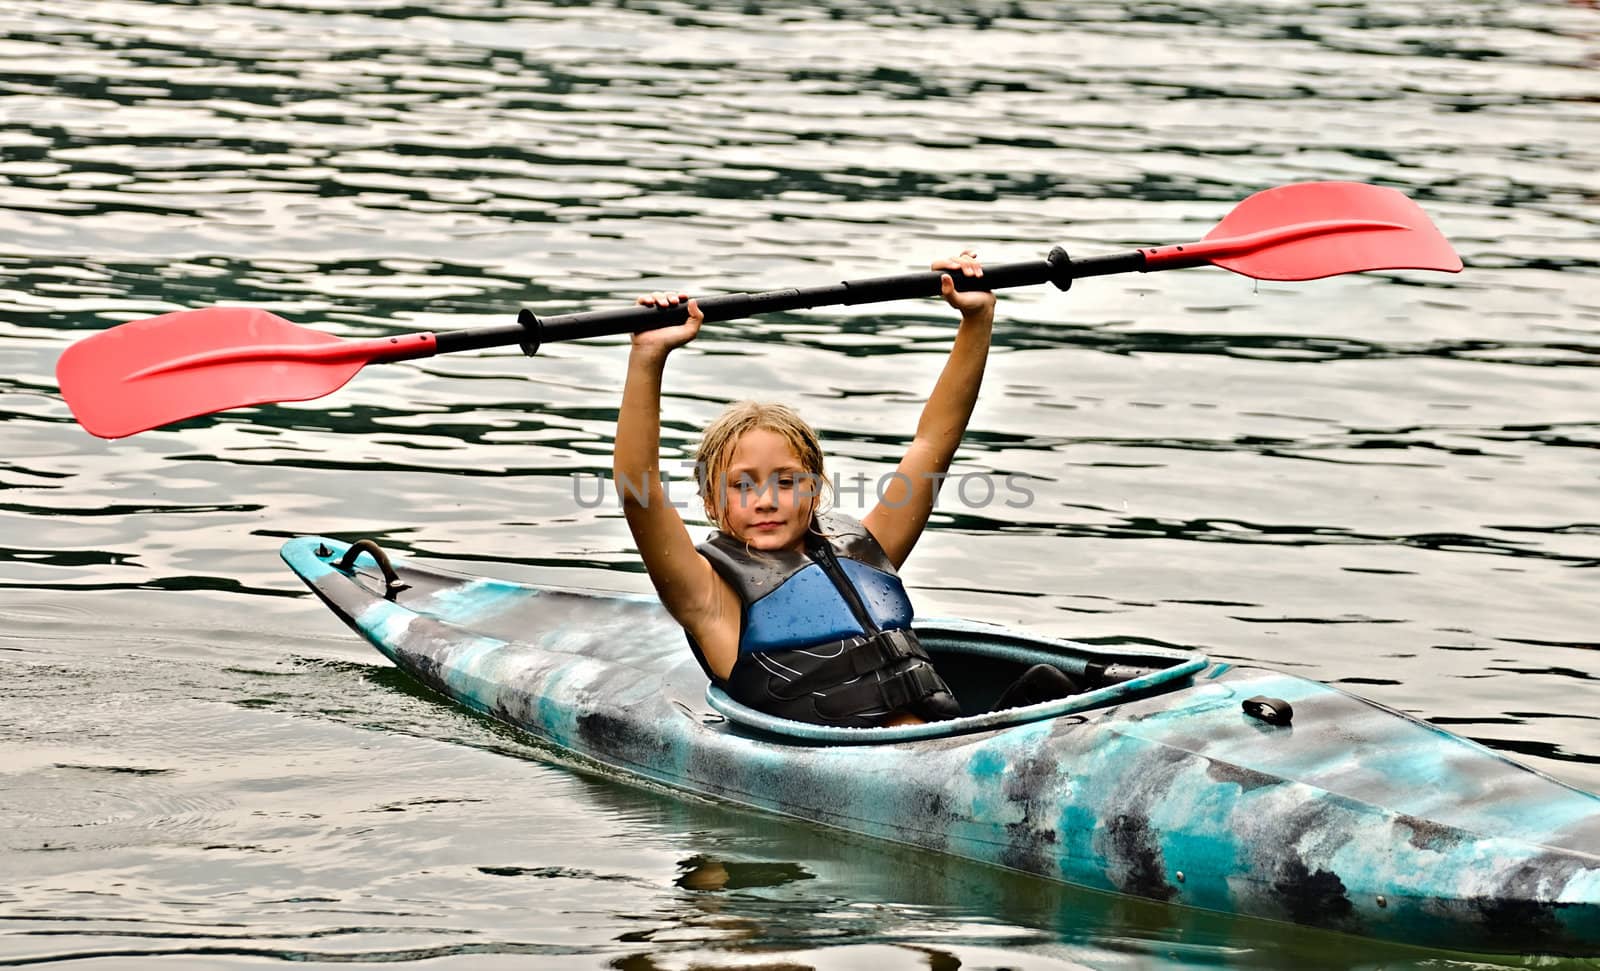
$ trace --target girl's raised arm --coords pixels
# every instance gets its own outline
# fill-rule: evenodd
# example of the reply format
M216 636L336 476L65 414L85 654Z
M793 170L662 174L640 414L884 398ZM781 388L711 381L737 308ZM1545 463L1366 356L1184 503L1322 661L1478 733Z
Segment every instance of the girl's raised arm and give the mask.
M947 302L961 312L962 318L953 349L919 419L915 437L892 477L882 490L880 501L863 519L863 525L871 532L896 568L902 565L922 533L931 512L940 478L948 469L972 413L984 373L994 318L995 297L991 291L957 291L948 273L942 279L942 295ZM973 250L966 250L958 258L935 261L931 269L959 271L968 276L982 276L982 269Z
M698 332L704 317L694 300L687 304L688 320L683 324L634 334L614 449L613 478L625 517L659 599L677 621L698 640L725 612L723 588L709 562L699 555L679 513L668 501L660 477L660 402L663 371L669 351L690 341ZM671 306L688 295L658 293L639 298L640 304Z

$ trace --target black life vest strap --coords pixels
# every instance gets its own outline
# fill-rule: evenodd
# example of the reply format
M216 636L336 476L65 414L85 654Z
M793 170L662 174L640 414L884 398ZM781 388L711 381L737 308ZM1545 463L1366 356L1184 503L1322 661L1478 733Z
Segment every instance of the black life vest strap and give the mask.
M828 693L827 707L855 711L869 711L877 708L889 712L907 709L937 691L948 691L947 687L927 662L904 665L902 670L865 677L851 684L841 686Z
M806 666L801 675L786 686L786 693L809 692L833 687L894 666L909 658L930 659L914 634L906 628L880 632L864 639L859 637L816 648L803 649L808 657L843 649L839 657ZM794 656L789 652L780 652L789 662Z
M867 728L880 723L884 716L894 711L911 711L929 720L959 716L960 710L912 630L882 631L873 636L811 648L771 651L739 655L725 688L734 699L770 714L805 722Z
M928 655L914 634L908 629L895 629L880 632L868 641L869 651L858 652L852 659L853 666L859 674L887 666L897 661L913 657L929 660ZM866 655L870 652L875 656L870 659Z

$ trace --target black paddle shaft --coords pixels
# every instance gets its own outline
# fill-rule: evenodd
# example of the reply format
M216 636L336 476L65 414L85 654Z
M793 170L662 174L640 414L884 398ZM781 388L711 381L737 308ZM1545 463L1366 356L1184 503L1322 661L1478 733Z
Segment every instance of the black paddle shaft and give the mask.
M612 310L580 312L540 318L524 308L517 323L437 333L436 354L518 344L533 352L544 343L649 330L681 323L687 319L687 309L681 304L664 308L640 305ZM940 293L942 270L841 282L825 286L709 296L697 300L707 322L732 320L761 314L832 305L851 305L935 296ZM1065 291L1076 278L1144 270L1145 256L1139 251L1072 261L1061 247L1054 248L1045 259L986 267L982 277L968 277L956 271L950 274L960 291L990 290L1050 283Z

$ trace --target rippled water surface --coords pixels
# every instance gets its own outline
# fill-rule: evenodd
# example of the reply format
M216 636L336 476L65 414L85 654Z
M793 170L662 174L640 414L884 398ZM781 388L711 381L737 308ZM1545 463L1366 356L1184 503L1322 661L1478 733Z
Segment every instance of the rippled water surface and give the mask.
M54 361L70 342L121 321L215 303L257 306L349 338L449 329L625 303L645 289L748 290L896 273L973 243L990 262L1036 259L1056 243L1081 256L1198 238L1248 193L1287 182L1346 178L1397 187L1421 202L1468 263L1461 276L1393 271L1286 285L1202 269L1004 293L988 378L955 472L1030 476L1030 504L948 494L905 574L923 613L967 615L1087 640L1188 646L1333 682L1476 739L1579 787L1600 790L1600 451L1598 11L1579 2L876 3L682 2L68 2L0 5L0 963L150 967L380 961L422 966L823 967L1481 966L1463 957L1362 944L1103 896L620 784L419 693L333 620L277 562L281 540L303 532L359 537L484 573L613 589L648 589L619 514L576 501L572 477L607 471L626 350L621 338L369 368L331 398L224 413L109 444L81 431L55 390ZM679 456L725 402L753 395L796 402L823 434L835 472L875 476L893 468L950 341L952 313L934 301L781 315L712 328L669 367L663 447Z

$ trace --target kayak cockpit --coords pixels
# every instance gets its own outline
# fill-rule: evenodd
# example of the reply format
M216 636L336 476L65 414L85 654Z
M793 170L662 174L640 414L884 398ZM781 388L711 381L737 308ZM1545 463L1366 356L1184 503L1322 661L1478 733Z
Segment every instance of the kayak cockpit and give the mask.
M875 744L952 736L1032 722L1099 708L1181 687L1212 664L1204 654L1154 647L1108 648L1028 634L1007 628L963 620L919 620L912 625L935 667L962 704L963 716L933 723L877 728L853 728L819 725L773 716L739 703L714 684L706 689L706 703L737 726L809 744ZM1027 668L1039 663L1054 665L1086 686L1083 692L1052 701L996 711L991 710L1005 688Z

